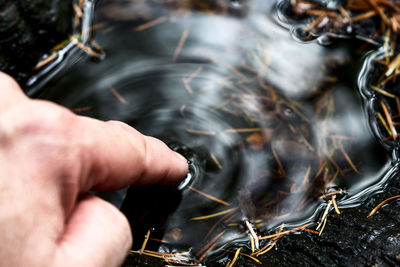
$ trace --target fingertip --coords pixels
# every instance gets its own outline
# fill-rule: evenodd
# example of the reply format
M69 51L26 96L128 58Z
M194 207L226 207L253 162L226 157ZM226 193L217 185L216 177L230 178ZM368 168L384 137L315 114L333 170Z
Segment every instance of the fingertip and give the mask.
M177 164L179 171L178 179L180 180L184 179L188 172L189 168L187 159L184 156L177 152L174 152L176 157L177 157Z

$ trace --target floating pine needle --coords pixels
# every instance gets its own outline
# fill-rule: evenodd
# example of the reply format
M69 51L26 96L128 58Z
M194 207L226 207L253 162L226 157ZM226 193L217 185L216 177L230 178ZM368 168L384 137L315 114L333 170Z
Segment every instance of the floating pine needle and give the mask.
M274 157L279 167L280 173L283 176L287 175L286 174L282 164L273 146L274 145L271 145L271 149Z
M333 205L335 210L337 214L341 214L341 213L337 205L336 199L336 195L333 195L331 200L332 200Z
M236 262L241 250L241 248L238 248L235 253L234 257L232 261L228 266L228 267L232 267L235 263Z
M259 240L272 239L270 238L280 237L288 234L291 233L295 232L299 230L307 227L313 223L310 222L297 227L290 230L285 231L274 234L261 237L259 237Z
M138 26L133 29L134 32L142 31L153 27L163 23L167 21L168 17L167 16L163 16L159 18L158 18L144 24Z
M127 104L127 101L115 90L117 89L114 89L111 85L109 86L108 87L108 88L111 92L121 103L126 104Z
M382 202L378 205L371 211L367 217L368 218L372 216L384 205L389 202L393 200L398 199L400 198L400 195L396 195L398 196L394 196L387 199Z
M388 66L388 68L386 72L385 73L386 76L388 76L392 75L394 71L398 68L399 68L400 64L400 52L390 63Z
M195 129L187 129L186 131L189 133L199 135L208 135L213 136L211 135L216 135L216 132L212 131L197 130Z
M227 202L219 199L215 197L201 191L191 186L188 186L189 189L209 199L224 205L228 206L231 205Z
M395 95L388 92L384 90L379 88L380 87L375 86L371 86L371 88L381 94L391 98L395 98L396 97Z
M148 230L143 243L141 248L139 254L142 254L144 251L150 236L150 229Z
M323 227L324 222L326 219L328 215L330 207L331 207L332 203L332 202L333 201L329 200L328 204L321 218L320 223L319 221L317 228L315 229L320 231L319 235L320 235L322 231L321 232L320 228Z
M210 153L210 155L213 161L219 169L223 169L223 166L222 165L213 153Z
M52 54L48 57L38 63L33 69L35 71L40 69L51 62L58 58L58 53L54 53Z
M85 45L77 39L76 38L75 36L69 36L70 41L72 42L81 49L85 52L91 55L92 56L99 58L100 56L100 54L96 52L92 49L89 47Z
M175 62L181 51L186 41L189 34L189 29L186 28L183 32L179 41L178 45L175 50L172 61Z
M391 137L392 135L391 130L389 128L386 122L382 116L380 112L377 112L377 114L378 118L386 130Z
M319 232L311 229L305 228L303 230L310 233L317 235L319 235Z
M249 258L258 263L259 264L263 263L262 262L256 258L248 254L241 252L239 254ZM229 250L223 249L221 250L232 253L236 253L237 252Z
M337 191L331 192L324 194L321 196L320 195L320 199L325 198L327 198L331 196L345 193L347 192L344 190L339 190Z
M249 221L247 220L246 219L245 223L249 231L251 237L254 242L255 247L258 251L259 247L259 239L253 228L253 227Z
M322 226L318 234L320 236L321 236L325 228L327 222L327 218L326 216L323 222Z
M208 215L196 217L191 218L190 220L203 220L212 218L220 216L225 214L230 213L237 209L238 208L230 208L232 209L228 209L223 211Z
M393 122L390 115L388 110L384 102L382 100L380 103L385 115L387 123L392 134L391 137L392 135L393 140L395 140L397 136L397 133L395 128L394 127Z
M269 243L265 246L258 252L255 254L257 257L266 253L272 249L276 244L278 240L278 238L277 238L271 243Z

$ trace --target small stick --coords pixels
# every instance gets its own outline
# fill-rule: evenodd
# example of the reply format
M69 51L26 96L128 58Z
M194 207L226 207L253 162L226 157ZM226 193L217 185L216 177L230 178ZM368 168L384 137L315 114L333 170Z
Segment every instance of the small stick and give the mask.
M189 189L207 198L224 205L229 206L230 206L230 203L227 202L219 199L215 197L201 191L191 186L188 186Z
M382 202L378 205L371 211L367 217L368 218L372 216L384 205L389 202L393 200L398 199L400 198L400 195L396 195L398 196L394 196L387 199Z
M172 61L175 62L181 51L186 41L189 34L189 30L187 27L183 32L179 41L178 45L175 50Z

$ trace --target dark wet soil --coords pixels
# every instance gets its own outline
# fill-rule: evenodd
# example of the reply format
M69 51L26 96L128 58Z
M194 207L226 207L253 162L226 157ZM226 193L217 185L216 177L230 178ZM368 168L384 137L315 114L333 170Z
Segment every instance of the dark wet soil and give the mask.
M42 55L55 45L68 37L72 30L73 11L71 1L53 0L37 0L33 1L13 0L2 0L0 3L0 70L9 74L15 78L23 88L33 68L39 60Z

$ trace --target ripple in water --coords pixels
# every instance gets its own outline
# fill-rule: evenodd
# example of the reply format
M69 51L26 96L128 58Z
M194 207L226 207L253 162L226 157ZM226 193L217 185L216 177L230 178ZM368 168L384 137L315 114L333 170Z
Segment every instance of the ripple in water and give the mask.
M251 254L248 221L260 237L278 231L282 224L285 231L310 222L309 228L315 229L325 209L335 195L340 208L353 207L361 202L381 179L392 175L388 171L391 163L371 132L356 87L357 71L361 63L348 47L339 45L326 47L313 43L301 43L292 39L288 31L280 27L274 20L271 1L169 1L165 3L150 0L134 2L128 1L105 2L96 12L96 40L106 50L107 58L99 63L89 59L75 65L61 78L48 85L41 97L60 103L80 114L106 120L120 120L128 123L143 133L161 138L173 149L183 154L190 162L190 176L177 186L130 187L121 208L129 219L134 233L134 249L139 249L147 230L152 229L146 249L167 253L191 251L180 260L185 261L187 257L207 263L226 264L233 255L226 251L242 247L244 252ZM278 7L278 18L286 11ZM268 245L268 240L263 240L260 245Z

